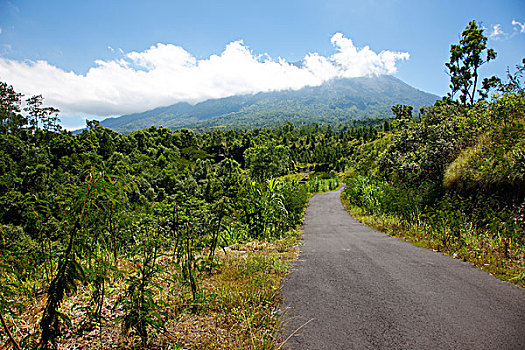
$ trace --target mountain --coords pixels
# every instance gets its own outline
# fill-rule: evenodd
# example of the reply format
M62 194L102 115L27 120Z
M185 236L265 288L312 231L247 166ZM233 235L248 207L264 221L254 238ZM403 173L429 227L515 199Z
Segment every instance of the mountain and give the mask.
M180 103L143 112L103 120L100 125L125 133L152 126L172 128L196 128L200 129L217 128L248 128L273 126L289 121L299 124L309 122L336 124L340 122L356 119L384 117L392 115L390 108L395 104L405 104L414 106L416 111L419 107L432 104L437 100L438 96L420 91L392 76L383 75L379 76L331 80L317 87L307 87L297 90L288 90L235 96L209 100L193 105L186 103Z

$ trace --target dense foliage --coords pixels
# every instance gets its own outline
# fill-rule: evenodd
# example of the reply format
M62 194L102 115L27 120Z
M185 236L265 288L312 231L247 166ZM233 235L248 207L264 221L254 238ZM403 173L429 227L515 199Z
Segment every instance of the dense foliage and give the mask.
M410 108L392 107L396 118L392 123L393 131L359 147L355 155L345 193L348 203L382 219L377 226L393 234L404 236L422 244L473 262L504 278L521 284L525 283L525 153L525 93L521 80L525 65L519 67L506 83L499 83L499 93L489 101L481 100L471 105L446 100L422 109L418 117L413 117Z
M125 281L125 292L117 304L124 333L137 335L143 346L147 345L151 329L162 331L165 309L155 296L159 278L174 270L179 271L177 276L166 277L188 286L192 294L186 304L190 310L197 310L203 297L199 281L205 273L212 274L217 268L216 251L241 241L282 238L299 224L310 192L336 188L340 184L331 174L321 172L309 179L308 172L342 168L353 146L378 136L374 126L347 127L336 131L329 127L310 125L298 128L289 123L278 129L234 130L197 133L188 129L174 130L153 127L126 135L101 127L97 121L88 121L86 130L77 134L61 130L57 123L58 110L43 106L40 95L27 100L26 114L22 114L22 96L2 82L2 112L0 140L0 315L14 319L33 300L38 300L45 293L46 302L36 332L25 334L19 345L46 349L56 347L65 326L71 325L70 315L61 307L67 296L76 294L79 285L90 286L86 297L90 300L83 308L83 328L101 321L105 297L116 281ZM304 175L278 178L298 170L304 171ZM158 263L170 256L170 268Z

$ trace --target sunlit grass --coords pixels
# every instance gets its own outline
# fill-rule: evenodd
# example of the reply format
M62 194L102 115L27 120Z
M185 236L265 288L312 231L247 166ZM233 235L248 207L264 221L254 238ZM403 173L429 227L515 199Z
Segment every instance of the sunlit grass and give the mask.
M513 243L510 239L501 237L493 237L488 234L484 234L471 225L465 225L458 234L445 224L439 227L433 226L424 221L415 219L410 221L400 218L394 215L373 214L360 207L350 205L343 195L341 201L354 218L368 226L391 235L408 241L417 246L432 249L461 260L469 262L500 279L525 287L525 250L522 245Z
M525 161L525 125L523 121L517 120L512 123L500 125L491 129L477 139L474 145L463 150L459 155L446 169L443 181L445 188L474 188L478 189L510 186L517 189L523 186L525 171L524 165Z
M218 253L219 265L209 274L203 270L199 276L199 297L196 302L192 301L190 287L184 282L168 254L158 262L170 269L156 277L158 288L155 298L162 308L165 329L150 329L148 348L157 349L278 349L277 331L281 324L276 311L281 300L280 283L286 275L289 263L297 257L296 247L300 239L298 233L293 233L283 238L267 241L255 241L235 245ZM71 327L67 327L59 341L59 348L107 349L111 348L132 349L139 348L140 338L132 332L127 337L122 335L122 328L118 318L123 313L118 301L124 295L126 286L123 278L133 270L132 265L128 259L120 259L118 263L120 276L111 277L107 285L101 320L86 322L86 312L89 302L89 286L80 285L77 293L66 299L60 310L71 317ZM42 294L30 301L24 300L25 307L15 322L21 334L30 334L28 341L37 337L39 330L38 324L46 299ZM4 334L0 334L2 344L7 340ZM19 334L15 335L20 343L24 343Z

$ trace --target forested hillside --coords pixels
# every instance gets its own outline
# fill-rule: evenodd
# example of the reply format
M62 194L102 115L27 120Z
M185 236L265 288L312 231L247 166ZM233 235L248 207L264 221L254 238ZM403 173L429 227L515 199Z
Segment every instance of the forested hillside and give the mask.
M184 127L201 129L222 128L254 128L282 126L286 121L299 125L306 125L313 122L328 125L335 125L353 120L381 118L390 115L390 107L394 104L408 104L417 108L434 103L439 97L418 90L391 76L377 76L331 80L317 87L306 87L296 91L292 90L262 93L204 101L193 106L186 103L181 103L144 112L102 120L101 125L119 132L129 132L152 126L171 128L179 128Z
M272 313L279 300L275 290L284 273L287 261L293 256L294 230L301 220L309 193L336 188L340 181L332 174L311 172L317 170L341 169L355 146L378 136L378 130L372 126L349 126L340 130L312 125L296 128L290 123L278 129L233 130L198 133L186 129L174 130L153 127L126 135L117 133L91 120L83 132L75 134L59 129L56 109L42 107L43 99L39 96L28 99L29 105L21 112L22 96L3 82L1 88L2 104L0 144L0 241L1 257L0 314L3 326L2 341L11 341L21 347L53 348L59 344L85 342L99 348L102 342L118 344L122 347L159 346L168 342L192 346L197 341L212 347L220 343L243 348L247 343L274 344L277 319ZM195 338L182 334L178 322L205 322L206 317L216 318L216 331L225 337ZM209 326L188 326L188 331L205 335ZM306 172L298 177L277 178L299 170ZM245 324L244 317L251 317L256 324ZM99 341L90 340L92 334L98 334Z

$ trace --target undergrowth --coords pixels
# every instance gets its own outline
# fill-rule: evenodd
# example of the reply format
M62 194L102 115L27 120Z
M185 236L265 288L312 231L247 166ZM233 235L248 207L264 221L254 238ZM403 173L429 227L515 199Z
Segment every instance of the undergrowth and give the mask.
M158 306L154 315L162 324L149 330L147 349L278 349L277 329L281 326L276 310L280 301L280 282L286 276L288 264L297 257L295 246L299 243L299 234L295 232L285 238L236 244L217 253L218 263L211 275L206 271L199 272L200 290L194 302L189 283L183 283L184 278L171 262L172 256L164 255L158 259L159 272L155 275L150 295ZM112 348L127 349L143 348L140 335L135 328L131 328L127 336L123 335L121 325L126 309L121 302L127 293L125 279L131 277L136 263L129 259L119 258L117 273L108 271L105 295L99 318L89 320L90 286L80 285L77 292L65 299L60 311L69 315L70 326L58 338L58 349L108 349ZM20 344L27 343L28 339L20 339L21 334L38 335L38 324L45 301L44 294L37 294L30 300L22 300L24 296L17 296L24 306L16 320L10 318L6 321L15 331L13 335ZM6 336L0 332L0 342L8 345Z
M525 288L525 247L518 241L514 241L510 238L500 235L494 235L489 230L477 227L466 220L462 221L457 226L458 218L452 216L458 213L449 212L450 217L443 217L439 220L430 220L422 215L414 216L410 219L404 218L400 215L374 212L352 203L344 192L341 197L342 203L352 216L364 224L392 236L407 240L417 246L432 249L460 260L467 261L502 280L511 282Z

